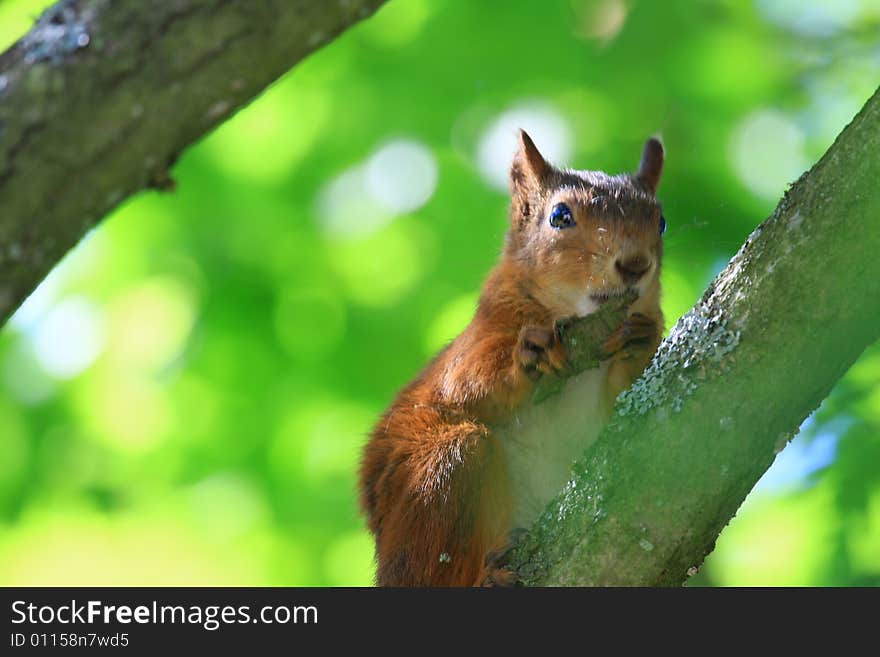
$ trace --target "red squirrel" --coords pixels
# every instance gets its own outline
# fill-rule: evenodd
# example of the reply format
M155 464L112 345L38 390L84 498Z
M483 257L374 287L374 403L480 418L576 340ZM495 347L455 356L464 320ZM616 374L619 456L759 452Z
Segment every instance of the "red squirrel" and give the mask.
M487 277L473 320L397 397L376 426L364 450L360 475L360 501L376 543L378 586L460 586L513 584L517 578L491 558L507 549L511 530L528 527L566 482L572 464L607 421L616 397L644 370L659 345L664 320L659 305L662 240L666 222L655 195L663 167L664 149L656 138L646 141L637 173L612 176L602 172L556 168L546 161L525 131L519 131L519 147L510 170L510 223L501 260ZM608 358L597 368L573 377L554 409L554 435L537 431L525 436L503 430L517 413L530 413L528 399L538 378L566 370L566 352L554 327L557 319L591 314L606 300L633 288L639 294L626 319L602 347ZM556 430L569 417L577 430Z

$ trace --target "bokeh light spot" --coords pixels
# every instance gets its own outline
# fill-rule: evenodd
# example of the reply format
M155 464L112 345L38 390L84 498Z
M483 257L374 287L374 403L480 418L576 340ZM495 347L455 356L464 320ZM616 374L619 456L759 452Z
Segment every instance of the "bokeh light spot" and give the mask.
M237 474L225 472L211 475L195 484L189 491L190 505L194 521L204 533L221 541L232 539L265 522L268 514L265 499L255 484L247 478Z
M156 373L167 366L181 354L194 324L196 313L196 303L194 293L187 287L171 277L156 277L142 282L124 291L109 307L111 330L108 342L108 356L116 361L120 369L135 368Z
M317 196L315 210L317 222L327 235L340 240L356 239L377 232L399 215L416 210L424 205L433 195L437 185L438 171L436 159L430 149L418 142L410 139L396 139L383 144L362 164L348 168L326 183Z
M606 45L615 39L624 27L628 13L627 3L623 0L600 0L596 2L582 2L575 8L576 14L576 34L583 37L596 40L602 45Z
M528 132L538 148L547 160L561 165L569 160L572 154L573 135L568 122L551 104L537 99L519 103L496 118L484 133L478 146L477 161L481 173L488 184L497 189L505 191L508 187L508 172L513 157L517 149L518 130L522 128Z
M759 11L770 21L804 35L811 36L830 36L851 24L860 12L860 0L757 0L756 4Z
M831 465L836 457L838 443L842 435L851 423L843 417L839 417L829 426L824 426L817 431L815 425L815 415L811 415L802 424L797 435L793 439L776 457L769 469L765 472L752 489L752 493L778 493L802 487L809 482L810 475Z
M320 228L329 236L339 240L356 239L371 234L381 229L393 219L393 214L370 196L367 187L365 170L363 166L357 166L345 170L326 183L319 192L315 205L315 215Z
M291 172L303 159L319 138L327 122L331 104L325 92L314 86L301 85L296 91L296 99L292 102L290 82L286 78L265 92L258 103L252 103L222 125L205 141L204 148L213 155L216 166L233 178L242 178L265 184L278 184L286 181Z
M59 379L69 379L75 377L92 365L102 351L104 343L104 331L102 314L96 304L84 296L70 296L49 310L45 317L29 336L37 361L46 372Z
M145 376L113 370L91 377L77 391L77 408L86 423L108 444L121 451L135 453L151 450L167 438L174 421L173 407L169 401L167 388Z
M437 185L438 173L437 162L429 148L413 140L394 140L383 145L368 161L366 167L366 183L369 194L380 204L392 212L397 213L411 212L423 206L433 195Z
M735 127L730 142L729 157L734 170L739 178L754 194L767 199L775 199L783 193L787 184L794 182L809 165L804 149L804 136L795 123L781 112L773 109L761 109L749 114Z

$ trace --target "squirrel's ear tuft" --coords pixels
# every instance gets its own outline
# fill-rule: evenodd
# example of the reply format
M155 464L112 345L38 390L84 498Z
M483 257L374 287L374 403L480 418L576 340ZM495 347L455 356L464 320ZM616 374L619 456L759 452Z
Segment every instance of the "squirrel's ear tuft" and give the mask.
M659 139L652 137L647 140L644 146L639 168L637 174L637 178L646 186L651 193L656 193L660 180L662 172L664 160L664 149Z
M533 183L541 180L545 175L550 167L539 151L530 137L524 130L519 130L519 148L514 158L510 173L511 183L514 193L529 182Z

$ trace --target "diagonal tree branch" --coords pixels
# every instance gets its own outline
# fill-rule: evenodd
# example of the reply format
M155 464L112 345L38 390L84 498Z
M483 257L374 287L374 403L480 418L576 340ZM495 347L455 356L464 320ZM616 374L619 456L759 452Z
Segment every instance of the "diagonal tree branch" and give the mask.
M880 94L878 90L820 161L790 188L770 218L758 227L692 310L678 321L644 375L618 400L615 416L575 468L573 477L513 553L512 565L530 585L678 585L694 572L755 483L837 381L880 332ZM553 417L534 413L528 417L553 432Z
M0 57L0 325L85 232L125 198L146 187L166 188L172 185L168 170L182 151L251 100L296 63L384 3L379 0L62 0L45 12L31 31Z

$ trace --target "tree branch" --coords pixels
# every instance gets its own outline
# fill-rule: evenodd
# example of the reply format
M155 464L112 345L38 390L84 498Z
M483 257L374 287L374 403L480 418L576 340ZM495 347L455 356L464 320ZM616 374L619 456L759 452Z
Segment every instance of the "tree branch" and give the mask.
M880 139L880 94L878 90L820 161L790 188L770 218L758 227L692 310L677 322L644 375L618 399L615 416L575 468L573 477L514 551L511 563L528 585L679 585L696 570L713 547L716 538L773 459L861 353L880 333ZM555 418L531 412L527 418L552 434Z
M384 0L134 0L62 0L44 13L32 30L0 57L0 325L85 232L125 198L146 187L166 188L173 185L168 172L182 150L234 113L304 57L383 4Z
M610 300L604 304L595 312L583 317L572 317L556 321L555 328L564 346L568 359L568 370L564 376L545 375L538 382L532 395L532 402L539 405L549 398L562 393L568 379L586 370L598 367L603 357L602 347L616 329L626 318L628 306L636 300L637 294L632 290L625 294Z

